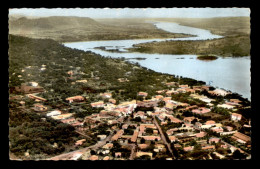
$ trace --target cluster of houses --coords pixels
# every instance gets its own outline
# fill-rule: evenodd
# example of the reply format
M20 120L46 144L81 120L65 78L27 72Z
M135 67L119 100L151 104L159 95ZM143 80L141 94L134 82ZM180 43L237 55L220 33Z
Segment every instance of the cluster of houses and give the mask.
M152 99L146 99L149 93L142 91L138 92L137 96L143 97L142 101L138 100L134 100L118 103L112 97L112 93L108 92L99 94L100 101L90 103L91 108L104 108L99 113L95 113L85 117L83 121L79 121L73 117L73 113L68 113L57 110L48 111L49 107L39 103L34 104L33 110L37 112L46 112L47 117L54 119L73 126L79 131L95 128L104 123L112 126L111 131L118 130L111 138L109 142L96 150L96 155L91 155L89 151L85 153L75 154L72 159L77 159L81 157L85 157L85 159L94 160L124 159L121 152L116 152L112 158L111 151L115 142L130 146L135 145L133 156L136 158L144 156L149 156L152 160L155 156L154 153L165 153L167 148L165 141L162 137L163 133L155 124L153 120L158 120L159 125L166 130L162 131L166 133L167 140L174 145L177 150L182 149L186 152L194 151L195 147L189 144L193 139L199 143L202 150L209 151L216 151L216 143L219 143L222 148L229 149L233 152L237 149L244 153L244 151L223 141L220 136L227 135L234 141L240 144L250 147L251 141L250 137L238 131L232 127L210 120L203 122L196 115L205 115L211 112L214 105L211 103L215 100L196 93L204 90L213 95L219 95L224 96L230 93L221 89L209 90L210 86L195 86L191 87L187 85L179 85L175 82L168 82L164 85L175 88L156 91L157 95L150 97ZM38 102L44 102L47 100L35 95L45 90L35 82L32 82L15 88L16 91L24 93L30 98ZM201 107L173 100L171 94L186 93L189 92L191 99L198 99L206 103L207 107ZM237 99L230 99L222 104L216 106L231 110L241 106L241 101ZM87 99L82 96L67 97L66 100L69 104L76 102L84 103ZM230 122L238 122L242 120L242 115L237 113L230 113ZM178 118L177 114L180 115L186 111L192 112L194 116ZM153 108L153 111L136 111L137 107L149 108ZM87 140L82 138L75 143L76 146L81 145ZM100 140L104 140L108 136L103 134L96 135ZM68 70L67 74L72 78L77 72ZM209 136L208 131L219 134L220 137ZM127 79L119 78L118 82L127 82ZM77 83L87 83L87 80L78 80ZM215 152L217 156L224 158L224 156ZM126 122L125 116L132 120ZM163 106L160 105L161 101L165 103ZM153 145L153 150L150 150L151 145ZM172 125L176 127L167 127ZM251 127L250 124L245 127ZM134 120L139 118L139 121Z

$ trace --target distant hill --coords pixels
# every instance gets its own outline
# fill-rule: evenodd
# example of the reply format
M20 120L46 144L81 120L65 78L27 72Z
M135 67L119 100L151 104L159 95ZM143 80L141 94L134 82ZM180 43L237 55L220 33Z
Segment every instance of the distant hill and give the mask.
M139 20L133 21L132 20L130 24L127 19L123 24L109 24L106 22L101 21L97 21L87 17L63 16L58 16L35 18L30 18L22 16L14 16L10 15L9 18L9 34L18 35L32 38L43 39L53 39L60 42L84 41L93 40L111 40L124 39L163 38L170 38L181 37L186 36L181 34L175 34L158 29L153 25Z
M59 30L73 28L81 28L79 27L90 28L100 26L102 25L90 18L84 17L66 17L58 16L54 16L52 17L39 18L33 19L29 19L25 17L20 18L18 19L10 18L9 23L9 27L10 33L18 31L21 32L30 30L31 31L38 30L42 31L47 30L45 31Z

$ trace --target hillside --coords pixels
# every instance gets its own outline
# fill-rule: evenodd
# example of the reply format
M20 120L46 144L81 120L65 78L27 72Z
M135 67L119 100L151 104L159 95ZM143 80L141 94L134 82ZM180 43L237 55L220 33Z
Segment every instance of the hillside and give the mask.
M142 22L144 21L135 20L128 24L116 24L105 22L102 21L98 22L90 18L84 17L66 17L58 16L39 18L33 18L29 19L25 17L22 17L17 19L9 15L9 33L12 34L24 36L32 38L47 38L56 40L62 42L82 41L93 40L105 40L128 39L167 38L184 37L187 35L178 34L174 34L160 30L156 29L153 25ZM135 27L130 26L134 23Z

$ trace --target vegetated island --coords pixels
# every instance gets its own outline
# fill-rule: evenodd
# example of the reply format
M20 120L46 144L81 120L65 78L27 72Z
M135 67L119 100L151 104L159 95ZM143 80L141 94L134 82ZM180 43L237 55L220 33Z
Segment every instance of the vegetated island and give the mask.
M214 60L218 59L218 57L213 55L198 55L197 58L199 60Z
M214 34L225 36L222 38L209 40L183 41L171 41L171 40L160 42L154 42L138 44L128 50L132 52L148 53L171 54L186 54L203 55L212 54L225 57L229 57L230 56L235 57L250 56L250 17L229 17L227 18L210 18L188 19L184 18L180 19L176 18L162 19L157 19L161 21L176 22L181 24L181 25L194 27L209 30Z
M137 57L135 58L126 58L126 60L134 59L137 60L146 60L148 58Z

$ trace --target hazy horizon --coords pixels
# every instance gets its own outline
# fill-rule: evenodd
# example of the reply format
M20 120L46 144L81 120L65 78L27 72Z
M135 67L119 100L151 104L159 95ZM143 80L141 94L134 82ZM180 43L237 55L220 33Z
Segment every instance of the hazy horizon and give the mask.
M57 8L50 9L42 8L33 9L29 8L23 8L19 9L15 8L16 9L9 9L9 15L11 16L18 15L28 17L39 17L62 16L79 17L102 18L203 18L226 17L250 17L250 8L136 8L135 9L129 8L120 8L116 9L104 8L100 9L88 8L71 8L67 9Z

